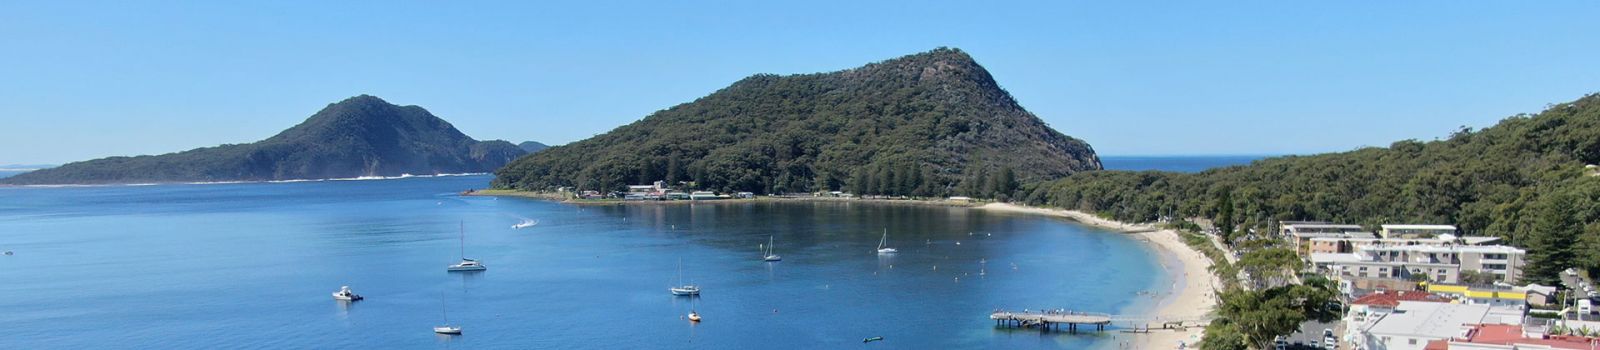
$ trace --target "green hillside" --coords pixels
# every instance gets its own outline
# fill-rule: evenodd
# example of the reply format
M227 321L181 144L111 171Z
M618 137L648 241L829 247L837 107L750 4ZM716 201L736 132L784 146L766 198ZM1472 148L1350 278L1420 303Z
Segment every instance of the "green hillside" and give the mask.
M943 48L836 72L782 76L768 74L754 75L692 102L674 106L603 134L524 157L496 172L495 188L539 191L566 186L580 189L615 190L632 183L692 181L707 190L773 193L843 190L859 193L932 196L1008 192L1016 183L1057 178L1081 171L1101 169L1098 158L1087 143L1061 134L1018 105L971 56L957 49Z
M223 145L167 154L130 157L112 157L72 163L0 179L0 183L25 185L38 184L96 184L310 179L481 172L491 171L527 152L506 141L477 141L463 134L447 122L416 106L396 106L376 97L362 95L329 105L303 122L267 139L255 143Z

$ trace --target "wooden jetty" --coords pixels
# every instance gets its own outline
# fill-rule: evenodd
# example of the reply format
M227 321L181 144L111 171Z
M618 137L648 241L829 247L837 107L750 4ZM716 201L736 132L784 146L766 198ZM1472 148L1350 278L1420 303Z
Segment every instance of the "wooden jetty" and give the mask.
M989 317L999 325L1021 327L1039 327L1043 330L1059 330L1061 325L1066 325L1069 332L1076 333L1080 325L1093 325L1097 331L1104 331L1105 327L1112 322L1112 316L1108 314L1080 312L1067 312L1043 311L1027 312L995 311Z

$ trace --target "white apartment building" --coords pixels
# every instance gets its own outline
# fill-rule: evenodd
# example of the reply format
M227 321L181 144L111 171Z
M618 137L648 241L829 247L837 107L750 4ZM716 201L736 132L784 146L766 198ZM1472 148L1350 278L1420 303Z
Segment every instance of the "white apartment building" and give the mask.
M1431 282L1453 284L1460 283L1461 271L1480 271L1494 274L1500 281L1515 282L1521 279L1526 250L1505 246L1481 246L1449 244L1437 245L1368 246L1351 253L1312 253L1311 260L1318 268L1325 269L1330 275L1369 278L1383 278L1406 279L1414 275L1421 275Z

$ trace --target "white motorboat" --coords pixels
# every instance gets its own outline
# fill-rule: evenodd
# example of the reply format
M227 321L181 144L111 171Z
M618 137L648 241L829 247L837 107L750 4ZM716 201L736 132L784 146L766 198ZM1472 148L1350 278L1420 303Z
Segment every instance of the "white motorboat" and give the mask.
M679 282L677 286L671 287L668 289L674 296L698 296L700 293L700 287L696 285L683 283L682 278L682 262L680 258L679 269Z
M514 229L520 229L535 226L538 224L538 220L525 219L520 222L511 226Z
M487 267L477 260L466 258L464 252L464 221L461 225L460 234L460 246L462 257L460 263L447 266L447 271L452 272L477 271L485 271Z
M879 255L886 254L893 254L898 252L897 249L887 246L886 242L887 238L887 231L885 227L884 234L876 251Z
M692 312L687 315L688 320L692 322L700 322L702 318L701 317L697 312L691 311Z
M774 253L775 246L773 237L769 235L769 243L765 248L763 260L768 262L772 262L781 261L782 257Z
M352 292L348 286L341 286L341 288L339 291L332 293L333 298L337 300L346 301L357 301L365 298L361 296Z

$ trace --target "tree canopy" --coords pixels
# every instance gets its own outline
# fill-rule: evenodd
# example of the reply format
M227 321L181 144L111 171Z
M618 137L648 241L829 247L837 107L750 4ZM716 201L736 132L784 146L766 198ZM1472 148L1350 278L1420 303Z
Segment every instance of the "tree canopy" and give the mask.
M1061 134L1024 109L979 65L961 50L943 48L836 72L782 76L767 74L751 76L700 99L651 114L641 120L591 138L526 156L496 172L495 188L541 191L563 186L587 190L613 190L657 180L690 181L707 190L776 193L842 190L865 194L942 196L1010 193L1024 182L1054 179L1083 170L1101 169L1099 160L1087 143Z

